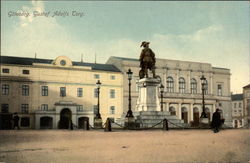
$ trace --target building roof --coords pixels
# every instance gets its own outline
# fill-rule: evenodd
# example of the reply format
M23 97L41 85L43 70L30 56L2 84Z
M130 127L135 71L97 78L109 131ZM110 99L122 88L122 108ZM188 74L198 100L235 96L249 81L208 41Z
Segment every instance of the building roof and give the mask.
M139 61L139 59L131 58L127 58L123 57L111 56L114 58L121 59L119 60L124 60L135 61Z
M246 89L244 88L250 88L250 84L247 85L242 88Z
M55 60L48 59L30 58L22 57L4 56L0 56L0 63L7 64L27 65L32 65L34 63L50 64ZM73 66L88 66L92 68L92 70L112 71L113 72L121 72L118 68L113 65L109 64L97 64L93 63L79 62L72 61Z
M243 94L233 94L235 95L231 95L231 97L232 101L236 101L243 100Z

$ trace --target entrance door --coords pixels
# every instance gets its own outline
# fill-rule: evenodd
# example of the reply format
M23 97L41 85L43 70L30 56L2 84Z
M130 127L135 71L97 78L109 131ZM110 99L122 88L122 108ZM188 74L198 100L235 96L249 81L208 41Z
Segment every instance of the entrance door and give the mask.
M239 121L235 120L235 128L238 128L238 122Z
M78 128L84 129L88 129L89 127L89 118L87 117L82 117L78 118Z
M184 123L188 123L188 113L186 108L184 107L181 109L182 113L182 118L184 121Z
M67 108L64 109L63 108L60 114L60 119L58 128L61 129L69 129L70 127L70 125L72 117L72 112Z
M198 126L199 124L199 112L198 108L193 108L193 116L194 126Z

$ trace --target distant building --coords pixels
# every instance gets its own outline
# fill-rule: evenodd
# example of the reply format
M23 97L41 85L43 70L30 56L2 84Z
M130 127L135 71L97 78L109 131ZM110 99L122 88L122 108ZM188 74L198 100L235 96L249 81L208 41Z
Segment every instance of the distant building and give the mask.
M245 123L246 127L250 128L250 84L246 85L248 86L243 87L243 99L244 115Z
M235 94L231 96L232 100L232 113L233 127L235 128L239 128L244 126L244 116L243 109L244 111L243 106L243 94Z
M74 124L80 128L85 128L88 120L92 126L97 106L96 82L100 80L102 84L100 91L100 112L104 122L107 117L117 120L121 117L123 104L122 102L123 96L123 76L120 70L115 67L116 66L105 64L97 64L81 62L73 62L68 57L60 56L53 60L45 59L28 58L1 56L1 72L0 81L1 91L0 98L1 116L0 123L7 123L3 117L7 114L11 114L17 112L20 117L20 124L21 128L34 128L38 129L47 128L69 128L70 119Z
M230 70L225 68L221 68L213 67L208 63L191 62L185 61L162 59L156 59L156 73L161 79L161 81L165 88L164 95L164 110L169 111L172 115L176 115L179 119L183 119L185 123L190 124L195 124L199 123L199 118L201 114L202 110L201 77L203 74L206 78L207 88L205 91L205 103L206 111L211 122L212 113L218 108L222 111L222 118L225 118L225 124L228 126L232 126L232 118L230 84ZM118 57L110 57L106 63L115 65L119 70L123 72L123 87L124 85L123 94L123 113L125 114L128 109L128 82L126 73L130 67L133 73L132 86L132 109L134 112L137 101L139 89L138 88L137 82L139 79L139 73L140 67L139 59L126 58Z

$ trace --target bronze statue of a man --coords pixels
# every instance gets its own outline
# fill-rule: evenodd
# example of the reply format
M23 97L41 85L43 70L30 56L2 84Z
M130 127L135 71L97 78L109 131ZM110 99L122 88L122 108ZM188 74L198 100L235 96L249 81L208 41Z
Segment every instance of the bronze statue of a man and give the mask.
M140 55L140 65L141 69L139 73L140 79L144 78L146 76L147 79L148 77L148 69L150 69L151 70L153 74L153 78L156 78L155 71L155 63L156 61L154 52L149 48L149 43L151 42L148 42L144 41L143 43L142 41L141 48L143 45L144 49L142 49L142 51Z

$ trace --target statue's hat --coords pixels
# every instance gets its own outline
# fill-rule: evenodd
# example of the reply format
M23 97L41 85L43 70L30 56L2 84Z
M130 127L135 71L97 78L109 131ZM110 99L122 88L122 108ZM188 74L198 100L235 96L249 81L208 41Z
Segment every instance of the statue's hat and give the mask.
M142 41L144 42L142 42L140 47L144 46L150 43L151 42Z

